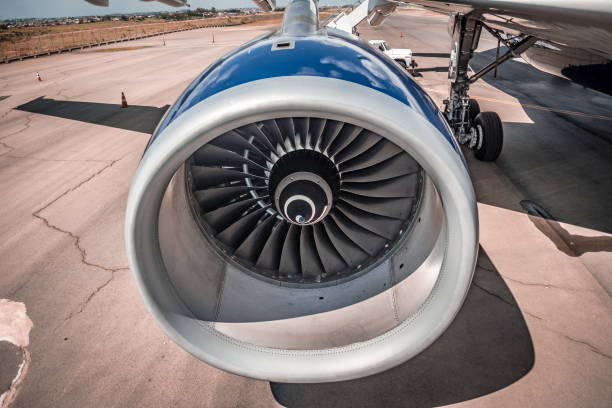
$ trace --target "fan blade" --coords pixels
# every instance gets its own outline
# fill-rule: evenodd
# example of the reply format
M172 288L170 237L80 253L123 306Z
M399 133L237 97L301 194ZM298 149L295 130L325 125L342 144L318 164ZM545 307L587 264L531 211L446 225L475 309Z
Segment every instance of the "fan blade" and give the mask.
M305 117L301 117L299 118L295 118L294 120L296 135L296 139L299 143L300 148L307 148L307 140L309 129L309 118Z
M338 226L345 234L348 237L357 245L371 256L375 255L384 247L386 240L361 227L346 217L343 213L334 210L330 215L334 220Z
M237 218L242 217L244 212L254 205L257 201L262 200L259 198L249 198L251 199L242 200L203 214L204 219L218 231L222 231L234 223Z
M259 141L267 150L274 152L275 148L268 138L260 129L257 125L253 124L248 125L243 127L237 131L247 135L253 136L255 140Z
M331 242L322 223L320 222L314 225L314 237L317 251L325 270L328 275L332 275L338 273L347 268L347 264L344 261Z
M291 277L300 273L301 269L300 268L300 227L294 224L291 224L284 243L282 250L279 268L279 272L281 276Z
M382 137L376 134L366 130L364 130L357 136L353 142L348 145L342 150L337 153L334 158L337 163L342 163L351 159L363 153L372 147L380 141Z
M206 167L198 166L192 166L192 177L195 190L202 190L207 188L229 183L234 181L243 180L249 178L265 180L268 178L236 170L223 168Z
M264 269L273 270L278 269L280 260L281 253L288 229L288 223L279 219L274 227L259 256L256 263L256 267Z
M362 154L342 163L339 167L340 171L343 172L357 170L372 166L390 158L402 152L402 149L396 145L384 139L382 139L374 146Z
M284 141L284 146L291 150L296 150L297 148L295 142L295 132L293 120L290 118L280 118L282 119L277 119L277 123L281 132L282 137Z
M347 146L364 130L360 127L351 125L345 125L329 147L328 150L328 154L332 157Z
M260 123L263 123L262 131L270 136L270 141L274 141L273 144L282 144L283 140L280 129L279 129L278 125L275 120L266 120Z
M300 242L300 254L302 277L309 278L320 276L325 270L322 264L317 251L315 241L314 239L312 226L304 226L301 231Z
M336 209L352 221L371 232L387 239L387 240L391 240L395 238L402 224L402 221L391 218L381 216L366 212L345 203L339 202L336 207Z
M238 219L222 231L216 235L216 238L230 247L235 248L242 244L243 242L253 230L258 221L264 216L269 205L268 206L260 208Z
M272 231L275 224L278 220L275 215L270 215L257 224L252 231L236 250L235 255L255 263Z
M326 217L322 222L329 238L334 247L349 267L354 268L366 261L368 257L367 253L360 248L350 240L330 218Z
M341 130L345 123L333 120L328 120L327 122L320 140L320 144L319 146L321 152L325 152Z
M405 153L401 153L375 165L365 168L348 172L341 173L342 182L368 182L379 181L393 178L414 173L418 171L419 167L415 160Z
M243 163L260 169L267 170L267 168L259 164L240 155L233 151L227 150L211 144L208 144L197 150L194 156L196 165L203 166L226 166L241 167Z
M241 186L235 186L231 187L224 187L195 191L194 195L202 210L208 212L227 204L235 198L254 190L262 189L263 187L255 188L257 187Z
M413 197L415 196L418 185L419 173L413 173L413 174L402 176L392 179L368 183L360 183L346 182L342 184L342 190L348 192L368 197L390 198Z
M367 197L353 194L346 192L342 192L339 199L357 208L367 212L402 220L406 219L411 211L414 200L413 198L385 198Z
M249 159L256 160L256 158L251 156L251 154L258 156L261 159L265 161L270 161L270 158L251 143L246 140L245 138L235 131L230 131L212 140L212 141L209 143L225 149L234 151L242 157L247 150Z
M310 148L316 149L320 139L322 133L325 127L327 121L326 119L322 119L310 118Z

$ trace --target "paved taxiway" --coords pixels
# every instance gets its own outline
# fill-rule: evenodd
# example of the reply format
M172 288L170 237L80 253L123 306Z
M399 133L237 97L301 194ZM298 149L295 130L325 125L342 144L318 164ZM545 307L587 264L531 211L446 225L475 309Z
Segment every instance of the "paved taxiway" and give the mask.
M506 145L497 163L479 163L466 152L479 201L482 249L474 284L463 310L447 333L421 356L389 372L358 381L320 385L271 384L227 374L196 360L166 338L147 313L130 277L123 247L123 213L131 179L155 122L188 84L207 65L236 46L270 29L264 25L182 32L166 36L166 47L159 37L121 44L142 48L113 52L84 51L0 65L0 300L0 332L15 322L17 343L27 351L27 360L18 375L13 407L69 406L300 407L325 406L432 406L458 403L462 406L606 406L612 399L612 133L612 98L546 75L515 59L500 68L496 80L489 75L472 88L483 110L498 110L504 122ZM385 38L392 46L413 48L422 76L418 80L438 103L445 96L448 43L445 17L416 10L394 14L382 28L361 27L363 39ZM22 363L21 351L14 345L0 341L0 393L7 389ZM549 222L526 214L525 199L538 204L558 220ZM473 67L484 64L497 42L484 37ZM123 90L131 107L123 111L118 107ZM44 82L33 80L38 70Z

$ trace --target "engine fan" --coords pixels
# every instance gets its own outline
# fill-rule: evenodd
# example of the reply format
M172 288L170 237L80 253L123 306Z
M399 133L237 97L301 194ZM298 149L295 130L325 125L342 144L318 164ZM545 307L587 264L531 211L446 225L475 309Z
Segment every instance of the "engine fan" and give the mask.
M295 118L290 117L257 122L227 132L197 150L190 160L186 171L191 208L203 231L215 245L219 253L255 275L283 284L329 283L353 277L383 259L408 232L418 208L423 179L421 168L412 157L392 142L361 127L338 121L307 117Z
M134 178L126 212L126 244L132 272L147 307L168 336L198 358L232 373L279 382L323 382L357 378L386 370L420 353L445 331L460 308L471 283L478 247L478 223L474 191L461 153L441 113L422 89L395 63L349 34L317 27L316 7L307 0L294 0L287 9L282 29L255 39L210 66L184 92L155 131Z

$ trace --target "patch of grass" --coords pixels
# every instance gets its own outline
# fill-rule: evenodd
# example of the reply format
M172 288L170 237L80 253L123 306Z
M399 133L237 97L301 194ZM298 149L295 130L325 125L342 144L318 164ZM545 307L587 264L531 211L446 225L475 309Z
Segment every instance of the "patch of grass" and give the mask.
M173 31L179 30L220 26L233 26L243 24L261 24L280 23L281 12L263 13L256 15L231 17L229 16L189 20L157 22L154 20L136 23L128 23L124 21L109 21L85 24L45 27L23 27L0 30L0 60L8 60L31 56L48 54L62 50L69 50L109 43L131 40ZM97 52L108 52L137 49L133 47L101 49Z
M165 23L165 20L157 18L147 18L141 21L105 21L77 24L71 24L51 26L29 27L15 27L8 29L0 29L0 38L9 40L14 39L20 39L26 37L31 37L39 35L63 33L75 31L109 28L122 28L128 26L136 26L149 23Z

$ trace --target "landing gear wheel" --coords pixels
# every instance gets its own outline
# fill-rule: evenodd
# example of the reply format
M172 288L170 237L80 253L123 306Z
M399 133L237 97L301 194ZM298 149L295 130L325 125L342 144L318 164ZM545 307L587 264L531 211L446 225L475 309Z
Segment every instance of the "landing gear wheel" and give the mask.
M422 77L422 74L415 70L418 66L418 63L413 59L411 59L410 64L410 71L409 69L410 74L414 77Z
M469 115L469 121L472 126L475 122L475 120L476 116L480 113L480 107L478 102L474 99L469 99L468 109Z
M477 129L480 139L477 146L474 148L476 158L482 161L494 161L497 159L501 152L503 144L503 129L500 117L494 112L481 112L474 118L474 125Z

